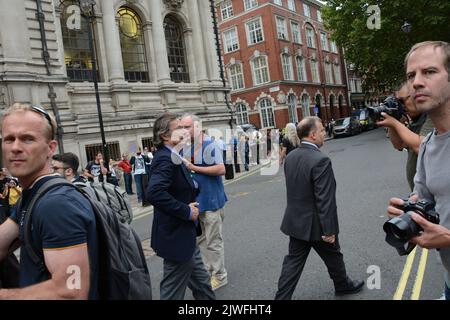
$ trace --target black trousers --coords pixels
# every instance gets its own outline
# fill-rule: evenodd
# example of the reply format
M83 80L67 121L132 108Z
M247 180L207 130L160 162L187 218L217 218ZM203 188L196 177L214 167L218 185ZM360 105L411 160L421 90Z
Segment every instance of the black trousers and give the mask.
M294 292L301 275L311 248L313 248L319 255L326 265L329 274L334 283L335 289L345 288L348 281L345 265L339 244L338 237L336 236L335 244L330 244L323 241L305 241L290 237L289 248L289 252L284 259L281 273L278 284L278 290L275 297L276 300L290 300Z

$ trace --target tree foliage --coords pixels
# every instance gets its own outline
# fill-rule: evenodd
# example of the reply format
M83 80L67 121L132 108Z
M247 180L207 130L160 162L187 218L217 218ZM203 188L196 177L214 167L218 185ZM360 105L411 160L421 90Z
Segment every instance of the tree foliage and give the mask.
M362 79L364 89L379 92L388 91L404 79L404 70L403 61L411 46L415 43L430 40L441 40L450 42L450 0L374 0L370 2L362 0L328 0L322 10L325 26L332 33L332 37L340 47L344 48L347 62L353 65L356 71ZM371 30L367 27L367 22L373 12L367 10L369 5L377 5L380 10L380 28ZM413 26L409 34L402 31L401 27L406 20Z

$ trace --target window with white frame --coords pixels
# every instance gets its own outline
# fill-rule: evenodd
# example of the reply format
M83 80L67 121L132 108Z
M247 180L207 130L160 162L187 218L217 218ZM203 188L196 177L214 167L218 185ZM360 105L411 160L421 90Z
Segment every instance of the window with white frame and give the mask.
M303 2L304 14L305 16L310 17L311 17L311 13L309 5L308 5L304 3Z
M306 74L305 60L302 56L298 56L296 57L297 67L297 72L298 80L301 81L307 81Z
M239 49L238 35L236 29L234 28L223 32L224 46L225 53L228 53Z
M309 95L305 94L303 94L301 100L303 113L303 117L311 116L310 115L310 99Z
M242 69L242 64L235 64L229 67L229 73L231 82L232 90L244 89L244 81Z
M281 56L282 60L283 74L285 80L294 80L293 75L292 60L290 55L286 54L282 54Z
M264 55L259 57L252 60L252 66L254 85L258 85L269 82L269 76L267 64L267 59Z
M308 28L306 28L306 33L307 43L308 47L315 48L314 33L314 31L312 29Z
M301 33L299 24L297 22L291 21L292 40L295 43L302 43L301 40Z
M322 50L329 51L327 36L327 34L323 32L320 32L320 36L321 42Z
M323 22L322 15L321 16L321 11L319 10L317 10L317 18L319 22Z
M295 7L295 3L294 0L288 0L287 5L288 3L288 9L292 11L296 11Z
M244 0L244 8L245 10L249 10L250 9L258 6L258 1L256 0Z
M338 84L342 84L341 70L340 65L334 65L334 72L337 85Z
M240 125L249 123L249 120L247 108L244 103L238 103L236 106L236 113L235 111L236 117L237 125Z
M327 62L326 61L324 65L325 69L325 79L326 83L333 84L332 69L331 63Z
M261 23L261 21L259 18L257 19L246 23L248 38L248 44L250 45L258 43L263 41L263 31Z
M229 18L233 16L233 12L232 1L230 0L226 0L221 4L221 8L222 20L228 19Z
M296 96L293 94L289 94L287 100L289 117L289 121L292 123L296 123L298 122L297 109L296 107L297 103Z
M287 40L288 39L287 34L286 20L282 17L277 16L276 18L277 30L278 38L281 39Z
M262 127L265 128L275 127L274 116L272 103L270 99L266 98L261 100L260 100L259 104L261 117L262 121Z
M280 0L274 0L273 2L278 5L282 6L282 1Z
M334 53L338 53L336 42L332 40L330 40L331 51Z
M320 83L320 78L318 66L318 62L312 59L310 63L311 67L312 81L316 83Z

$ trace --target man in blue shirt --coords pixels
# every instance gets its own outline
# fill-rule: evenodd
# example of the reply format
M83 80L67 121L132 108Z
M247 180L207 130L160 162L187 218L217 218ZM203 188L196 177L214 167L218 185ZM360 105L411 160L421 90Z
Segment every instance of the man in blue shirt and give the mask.
M202 131L200 127L200 119L194 115L190 114L185 114L181 120L181 125L189 131L191 139L190 161L185 162L189 170L191 170L194 180L198 183L200 192L197 198L199 205L199 219L202 230L202 235L197 238L203 260L207 269L211 275L211 287L215 290L227 284L227 273L224 263L224 246L222 232L222 227L224 216L224 206L227 200L222 179L222 177L225 173L225 169L220 148L206 135Z
M35 265L25 248L21 249L20 278L20 289L0 289L0 299L97 299L98 261L98 246L95 217L90 203L75 188L67 187L53 188L40 197L36 203L31 218L31 245L35 248L42 260L43 265ZM21 210L13 215L0 226L0 260L7 256L8 252L17 248L16 241L18 237L24 244L24 221L27 214L27 206L38 188L47 181L54 178L51 168L51 158L57 146L57 142L54 138L56 130L56 121L41 107L15 104L4 112L2 122L2 148L5 165L14 177L18 177L23 190Z

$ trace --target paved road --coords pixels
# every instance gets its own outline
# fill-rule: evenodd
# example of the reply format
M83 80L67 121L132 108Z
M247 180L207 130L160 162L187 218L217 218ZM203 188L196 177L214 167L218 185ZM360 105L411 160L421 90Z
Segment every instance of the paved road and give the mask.
M380 270L380 289L366 289L361 294L338 299L393 299L407 258L398 256L395 250L385 243L382 226L386 219L385 210L388 199L392 196L404 196L409 192L405 177L404 165L407 153L395 151L381 129L377 129L357 136L327 141L322 150L331 157L338 186L337 192L340 223L340 240L348 272L351 277L367 280L374 270ZM227 270L229 275L229 284L216 292L217 299L273 299L275 292L283 258L287 252L288 238L280 232L279 228L285 205L285 190L283 174L280 170L276 175L266 176L255 174L227 185L226 190L229 200L227 204L224 231ZM312 251L294 295L293 299L335 299L332 283L328 276L325 266L316 253ZM434 299L441 295L442 273L434 251L430 251L427 260L420 299ZM162 277L162 260L148 251L154 298L159 299L159 283ZM418 249L401 299L410 299L422 249ZM142 239L149 239L152 215L146 215L132 222ZM189 289L185 298L192 299ZM372 277L369 282L376 285Z

